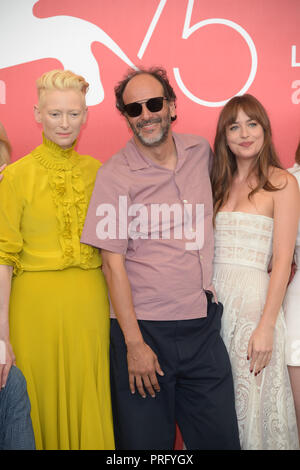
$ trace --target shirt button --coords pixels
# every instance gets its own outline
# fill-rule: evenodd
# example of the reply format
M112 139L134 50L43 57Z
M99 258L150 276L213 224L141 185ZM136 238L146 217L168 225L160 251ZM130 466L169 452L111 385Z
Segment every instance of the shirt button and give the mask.
M203 260L203 255L200 255L200 259Z

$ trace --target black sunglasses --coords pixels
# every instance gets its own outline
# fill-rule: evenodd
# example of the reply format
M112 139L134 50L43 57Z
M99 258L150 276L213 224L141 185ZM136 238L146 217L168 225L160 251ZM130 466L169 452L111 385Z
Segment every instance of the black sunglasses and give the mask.
M165 97L155 97L147 100L142 101L138 102L133 102L126 105L124 105L124 109L128 116L133 117L138 117L142 112L142 105L144 102L150 112L158 112L162 110L164 100L169 100Z

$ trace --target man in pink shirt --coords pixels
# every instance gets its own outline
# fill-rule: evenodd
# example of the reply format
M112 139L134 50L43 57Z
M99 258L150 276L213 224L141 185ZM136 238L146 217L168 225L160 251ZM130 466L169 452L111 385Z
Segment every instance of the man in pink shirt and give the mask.
M175 94L164 71L158 68L130 73L115 89L118 108L133 131L133 137L124 148L103 165L98 173L82 236L82 242L101 248L104 272L109 289L111 308L111 383L116 449L173 449L175 425L177 421L188 449L239 449L239 441L231 369L227 352L219 333L223 305L213 302L212 270L213 250L212 202L209 172L212 156L208 142L202 137L172 133L171 122L176 119Z

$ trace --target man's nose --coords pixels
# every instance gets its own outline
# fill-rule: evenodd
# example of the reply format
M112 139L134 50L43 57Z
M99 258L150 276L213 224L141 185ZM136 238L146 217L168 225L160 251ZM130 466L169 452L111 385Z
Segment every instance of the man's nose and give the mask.
M151 119L152 115L151 111L149 111L148 106L147 108L146 103L142 103L142 111L141 116L143 120L147 120Z

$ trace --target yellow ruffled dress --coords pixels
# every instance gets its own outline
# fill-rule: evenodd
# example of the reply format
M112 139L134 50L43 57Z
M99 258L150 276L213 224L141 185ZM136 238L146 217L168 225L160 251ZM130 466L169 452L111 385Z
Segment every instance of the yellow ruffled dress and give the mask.
M28 155L7 167L0 185L0 264L14 266L10 305L10 336L18 366L26 377L32 410L32 417L37 449L114 449L114 445L109 378L109 308L105 281L101 269L101 258L98 250L79 242L89 201L100 162L86 155L79 155L73 148L64 150L43 136L43 143Z

